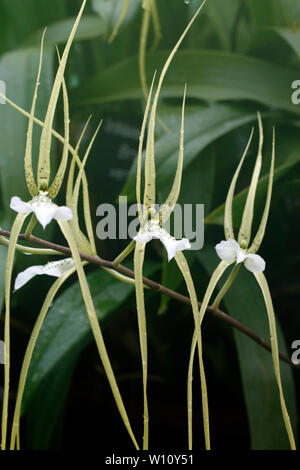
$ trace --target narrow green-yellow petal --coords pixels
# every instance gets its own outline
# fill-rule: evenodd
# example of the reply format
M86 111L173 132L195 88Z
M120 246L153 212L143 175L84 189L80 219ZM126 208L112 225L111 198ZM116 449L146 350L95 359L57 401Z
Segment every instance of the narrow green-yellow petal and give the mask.
M71 250L72 256L76 266L80 286L88 317L101 360L107 377L115 400L119 411L125 426L137 450L139 448L131 427L129 420L114 374L105 345L100 326L97 317L96 312L86 277L82 266L80 257L76 242L68 222L59 222L60 228L66 239Z
M26 144L24 161L25 177L28 189L32 197L38 195L38 190L33 173L32 162L32 148L33 126L33 116L34 116L37 97L37 93L40 82L40 78L42 67L43 52L44 38L46 30L45 30L42 36L40 52L40 57L37 76L35 86L34 92L28 125Z
M130 0L124 0L120 14L118 19L114 27L110 37L108 41L110 43L114 40L125 17L129 6Z
M184 254L180 251L178 251L175 256L176 263L181 271L186 283L191 302L195 325L195 343L198 347L199 366L200 372L201 389L202 401L203 421L205 441L206 450L210 450L210 437L209 414L206 379L203 361L201 326L199 315L198 302L194 285L188 264ZM192 396L188 394L188 419L189 441L189 450L192 450ZM190 366L189 367L189 374L190 372ZM190 387L189 391L191 391Z
M147 394L148 357L147 348L147 335L146 316L144 298L143 275L143 266L145 250L145 244L137 242L135 247L134 258L135 287L136 295L137 313L140 344L142 364L143 388L143 398L144 402L143 417L144 428L143 439L143 450L148 450L149 440L149 418Z
M206 2L206 0L204 0L190 21L171 52L165 63L160 76L150 115L149 126L146 149L145 170L145 182L144 205L149 209L155 202L155 182L156 176L154 150L154 140L155 122L157 105L160 92L163 81L170 64L179 47L184 39L187 33Z
M20 430L20 420L22 400L29 368L32 356L42 325L50 307L57 293L65 281L76 271L76 267L74 266L55 281L52 285L48 292L34 326L27 346L23 361L20 375L14 414L12 427L10 449L15 450L16 443ZM88 264L85 261L83 265Z
M162 206L160 213L162 214L162 222L165 222L169 217L178 199L180 191L182 176L183 165L184 151L184 113L185 109L186 89L186 85L184 89L184 94L182 108L182 114L180 136L179 154L176 172L171 190L165 202Z
M262 161L263 132L263 131L260 113L258 113L259 135L259 146L255 166L254 168L250 185L243 213L242 220L238 236L238 241L242 248L247 248L249 244L251 236L251 232L253 217L255 197L257 185L261 169Z
M267 222L269 213L272 192L274 173L275 149L275 128L273 132L272 155L269 176L269 178L267 194L265 206L261 221L256 235L253 241L249 250L248 251L253 253L257 252L261 244L264 237Z
M68 160L69 146L69 138L70 134L69 125L70 121L69 114L69 103L67 89L64 77L63 76L62 84L63 98L64 120L64 138L63 151L61 161L58 170L52 183L49 190L49 198L54 199L58 193L61 187L64 177L67 165ZM57 51L59 62L60 60L58 49Z
M17 241L24 222L28 214L18 213L11 229L10 240L7 255L5 275L5 306L4 329L4 352L5 356L4 373L4 385L2 407L1 445L1 449L6 450L6 443L8 419L9 386L10 384L10 304L11 284L12 272Z
M232 203L234 195L237 180L242 166L252 140L253 134L254 129L252 128L251 134L244 152L239 164L232 179L228 193L226 198L224 216L224 229L226 241L228 239L235 239L232 218Z
M274 371L279 391L281 409L285 426L288 436L290 444L291 449L294 450L296 449L295 441L291 424L284 397L281 380L279 359L278 342L277 337L275 315L272 301L267 281L263 273L255 273L254 275L262 291L267 311L269 323L270 333L270 338Z

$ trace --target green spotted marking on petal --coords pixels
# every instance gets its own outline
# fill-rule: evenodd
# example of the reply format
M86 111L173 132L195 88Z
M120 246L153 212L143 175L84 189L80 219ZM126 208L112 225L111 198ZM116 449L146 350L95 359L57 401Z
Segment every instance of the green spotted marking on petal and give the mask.
M12 430L11 435L10 450L15 450L16 446L19 440L20 426L20 419L22 402L27 376L33 352L42 326L45 318L54 299L59 290L64 283L76 270L76 265L66 272L54 282L48 292L34 326L27 346L22 365L19 381L16 401L13 419ZM82 262L83 266L88 262ZM19 450L19 446L17 445L17 450Z
M85 273L83 268L75 238L73 237L72 231L68 222L59 222L59 226L67 241L71 250L72 256L75 263L80 286L88 317L101 360L107 377L118 409L122 418L124 424L137 450L140 449L138 445L131 427L127 413L119 390L111 364L109 358L103 338L101 329L97 317L96 312L88 284Z
M143 398L144 402L143 415L143 423L144 427L143 438L143 450L148 450L149 442L149 418L147 394L148 359L147 346L147 334L146 317L144 297L143 276L143 266L145 251L145 243L141 243L137 242L135 247L134 256L135 289L136 293L136 298L139 334L141 354L142 364L143 386Z
M224 214L224 228L225 236L226 240L231 239L235 239L232 218L232 205L236 184L240 171L252 140L254 129L252 128L250 136L246 147L240 162L238 166L232 179L228 193L226 198Z
M63 151L61 161L58 170L52 183L49 190L49 198L54 199L58 193L61 187L67 166L69 149L69 138L70 134L69 125L70 121L69 114L69 103L67 89L64 77L63 76L62 84L63 98L64 120L64 138ZM58 58L60 62L60 57L57 49Z
M176 172L171 190L167 198L160 211L162 215L162 221L163 223L169 218L172 211L173 211L174 207L177 202L179 196L181 185L183 165L184 153L184 117L186 94L186 86L185 84L182 108L181 128L180 133L180 139L179 154Z
M183 252L176 252L175 259L178 266L181 271L186 283L191 302L195 325L195 347L197 343L198 349L199 365L200 373L201 389L202 401L203 421L205 441L206 450L210 450L210 438L209 415L207 389L205 371L203 361L202 345L201 324L199 316L198 301L194 285L188 264ZM188 392L188 418L189 442L189 450L192 450L192 395ZM191 382L188 386L188 391L191 392ZM190 365L189 368L189 378L190 374ZM193 363L193 359L189 361Z
M261 117L260 113L258 113L259 135L259 145L258 152L254 169L243 213L242 220L238 236L238 241L240 245L243 249L247 248L249 244L251 236L251 232L253 217L255 196L262 163L263 131Z
M32 147L33 125L33 118L35 111L36 102L38 93L37 93L40 82L40 77L42 68L43 52L44 39L46 30L44 30L42 37L40 51L40 56L37 76L35 86L30 115L28 124L26 144L24 161L25 177L27 185L28 190L32 197L37 196L39 192L35 180L33 173L32 162Z
M254 275L258 283L263 294L268 316L270 332L270 338L274 371L279 391L281 409L285 426L288 436L290 444L291 449L294 450L296 449L295 441L291 424L284 397L281 380L279 358L278 342L277 337L275 315L272 301L267 281L263 273L255 273Z
M50 177L50 156L52 129L55 111L63 79L65 69L69 53L74 37L86 3L86 0L84 0L70 34L61 59L57 72L53 86L49 102L44 124L41 136L40 145L38 165L37 180L39 189L43 190L47 190Z
M272 153L269 177L268 187L266 201L264 210L260 224L256 235L248 251L250 253L256 253L260 246L264 237L267 222L269 213L272 192L274 173L275 149L275 129L273 129L273 134Z

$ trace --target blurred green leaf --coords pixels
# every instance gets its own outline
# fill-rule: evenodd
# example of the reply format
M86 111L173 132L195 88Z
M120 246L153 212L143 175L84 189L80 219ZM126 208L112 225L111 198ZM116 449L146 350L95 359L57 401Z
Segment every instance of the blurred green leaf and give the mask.
M252 450L290 449L280 408L279 395L274 373L271 354L238 330L234 329L234 335L240 367L243 389L248 415ZM269 330L266 310L260 290L254 278L247 270L242 268L232 286L226 294L224 301L228 313L267 340L269 340ZM293 376L290 365L281 362L281 376L287 405L294 431L296 429L296 403ZM197 254L198 259L210 274L216 266L218 259L213 247L209 246ZM279 323L277 321L277 327L279 350L287 355L287 349ZM267 265L267 270L271 268Z
M38 389L53 371L59 372L58 366L67 358L69 365L73 367L71 361L75 362L79 354L86 345L92 341L92 336L80 290L77 282L70 287L55 301L46 318L37 341L30 366L23 399L23 411L27 409L28 405L32 402ZM129 297L134 292L134 287L125 283L121 283L103 270L99 269L87 276L98 318L102 328L106 325L112 315ZM146 276L151 276L157 268L157 264L150 262L146 262L144 271ZM64 381L60 380L62 387L64 386ZM49 396L49 400L53 400L53 396ZM61 388L60 393L64 393Z
M249 122L256 120L256 113L248 107L234 105L212 104L211 106L191 107L186 109L185 124L184 149L184 171L193 162L202 150L221 136ZM160 190L170 184L170 174L175 173L178 156L179 140L179 128L171 126L171 133L164 134L156 143L155 148L157 172L158 183L157 185ZM127 196L130 202L135 200L136 162L132 168L122 194Z
M166 77L161 92L161 97L182 97L184 85L187 82L187 97L216 101L223 100L249 100L269 106L286 110L299 114L299 108L291 103L291 84L298 75L297 71L255 58L242 55L222 52L208 51L185 50L177 53ZM143 98L138 75L138 62L136 57L123 61L90 78L74 94L73 99L76 105L98 104L121 100ZM148 82L150 82L155 70L160 70L168 54L166 51L159 51L147 57Z
M93 15L84 15L79 24L74 41L80 41L89 39L106 34L106 24L100 17ZM56 22L47 27L45 39L45 44L53 46L66 42L68 38L76 18L77 17L73 17ZM40 43L43 32L43 29L41 29L34 33L26 42L26 46L39 45Z

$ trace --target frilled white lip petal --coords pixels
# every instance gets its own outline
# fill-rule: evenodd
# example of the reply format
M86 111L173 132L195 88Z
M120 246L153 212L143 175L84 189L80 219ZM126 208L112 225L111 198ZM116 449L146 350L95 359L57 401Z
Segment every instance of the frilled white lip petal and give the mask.
M236 261L241 251L242 251L237 241L233 239L229 239L225 241L222 241L218 244L215 247L216 251L220 259L230 262L232 262Z
M262 257L256 254L248 254L247 256L246 254L245 266L248 270L254 273L256 273L261 272L265 270L266 263Z
M22 201L20 197L15 196L11 198L10 207L12 209L17 212L22 213L30 213L34 211L34 210L30 203L29 203Z
M33 266L28 268L24 271L18 274L15 281L14 289L15 291L23 286L36 275L44 275L44 274L56 277L60 277L62 275L67 271L74 266L74 262L72 258L67 258L65 259L48 263L44 266Z
M16 196L11 199L10 207L17 212L26 213L34 212L38 221L40 222L44 229L50 223L53 218L58 221L64 221L72 219L73 215L71 209L65 206L60 207L53 203L50 198L48 198L46 194L40 192L40 194L27 203L23 201L18 197Z
M165 247L167 251L169 261L174 257L177 251L182 251L186 249L190 249L191 247L189 240L185 238L177 240L173 237L164 229L160 227L155 223L148 223L133 239L141 243L146 243L153 239L158 239L162 242Z

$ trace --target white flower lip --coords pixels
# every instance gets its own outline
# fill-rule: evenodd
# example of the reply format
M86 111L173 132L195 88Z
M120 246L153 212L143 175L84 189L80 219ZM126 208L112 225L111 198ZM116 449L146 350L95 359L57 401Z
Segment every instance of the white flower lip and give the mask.
M17 275L14 286L14 291L18 290L23 286L36 275L44 275L44 274L56 277L60 277L62 275L67 271L74 266L74 262L72 258L67 258L59 261L50 262L43 266L43 265L32 266L23 271Z
M158 239L162 242L166 249L168 256L168 261L170 261L175 255L177 251L182 251L186 249L190 249L191 247L189 240L185 238L177 240L173 237L164 229L158 226L157 222L148 222L143 229L140 230L138 234L134 238L134 240L141 243L146 243L153 239Z
M22 201L22 199L16 196L12 197L10 204L10 208L17 212L27 214L34 213L38 221L40 222L44 229L50 223L52 219L59 221L64 221L72 219L73 215L71 209L65 206L60 207L55 204L45 194L39 193L41 194L35 197L31 201L27 202Z
M233 239L228 239L217 244L215 248L219 257L223 260L227 261L231 263L235 262L238 264L244 262L245 267L251 272L256 273L264 271L266 264L262 257L256 254L248 254L243 250L241 248L237 241Z

